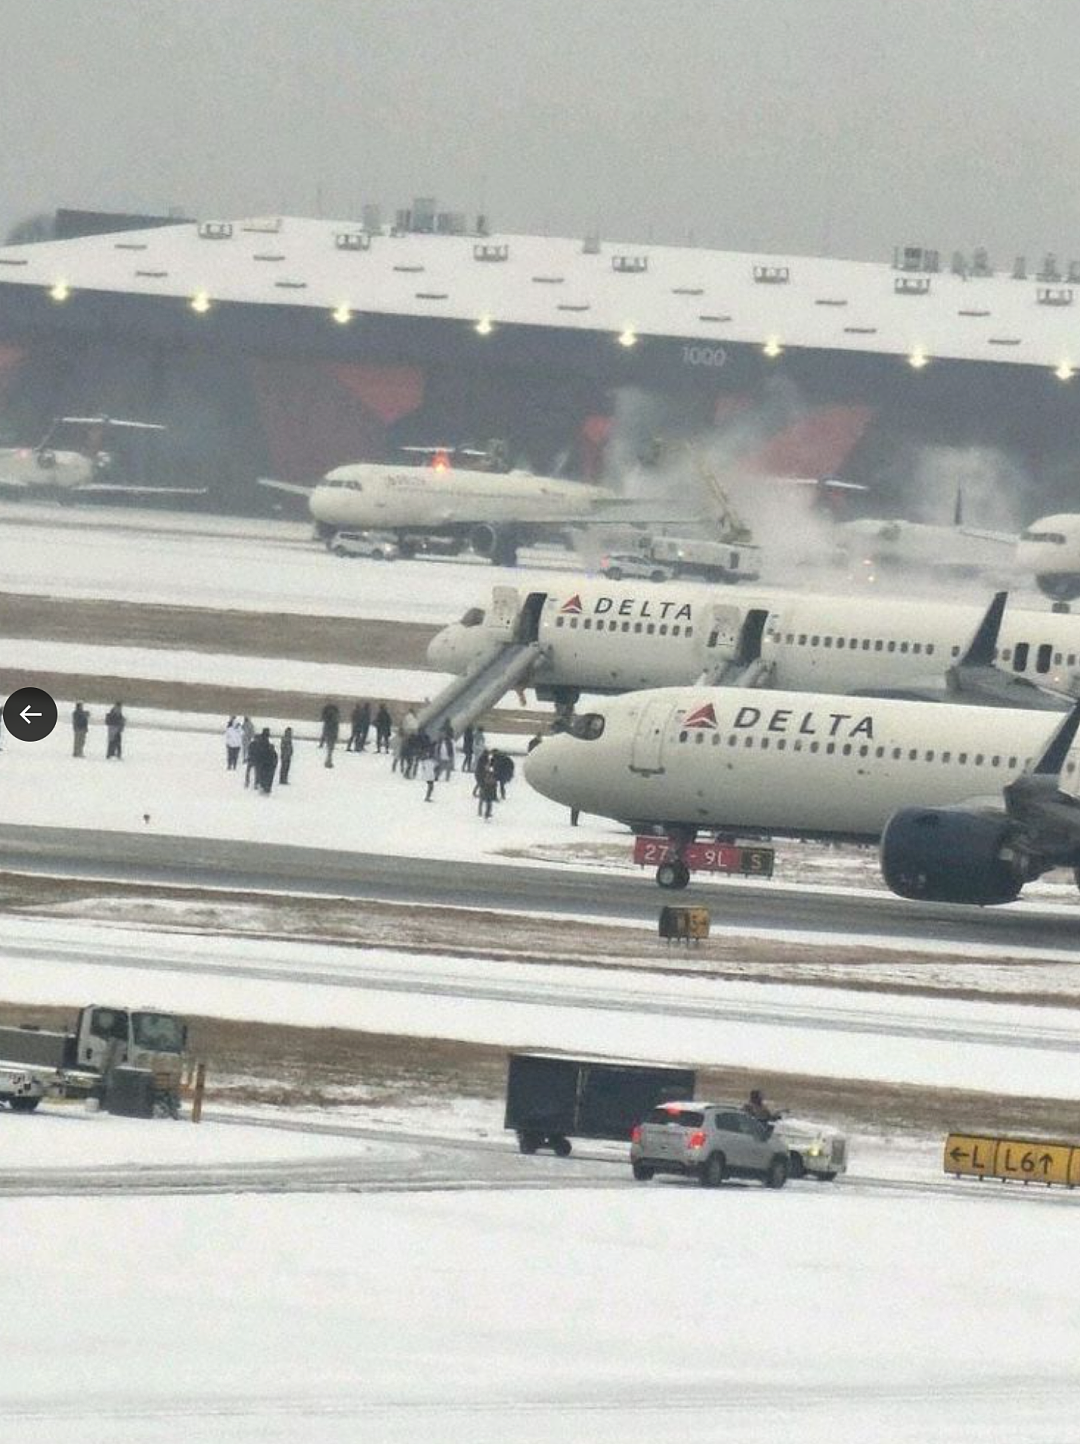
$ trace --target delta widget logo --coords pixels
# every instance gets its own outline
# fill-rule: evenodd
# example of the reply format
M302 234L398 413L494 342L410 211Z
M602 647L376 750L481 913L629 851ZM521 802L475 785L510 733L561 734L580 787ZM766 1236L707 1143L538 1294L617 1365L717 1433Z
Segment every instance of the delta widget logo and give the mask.
M579 594L575 594L560 607L559 612L565 614L581 614L583 610L581 599Z
M685 729L706 729L717 730L718 726L713 704L708 703L686 714L681 726Z

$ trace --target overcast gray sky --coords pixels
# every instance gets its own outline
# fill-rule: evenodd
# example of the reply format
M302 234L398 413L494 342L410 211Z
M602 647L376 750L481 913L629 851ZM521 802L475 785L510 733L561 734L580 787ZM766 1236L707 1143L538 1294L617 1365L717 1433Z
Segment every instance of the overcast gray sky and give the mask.
M0 234L29 213L62 205L154 209L177 206L194 215L318 214L354 217L365 200L393 207L432 193L446 209L487 210L497 229L575 234L598 227L605 237L884 258L899 241L922 241L949 250L986 243L1000 264L1020 250L1080 257L1080 2L1066 0L721 0L0 0Z

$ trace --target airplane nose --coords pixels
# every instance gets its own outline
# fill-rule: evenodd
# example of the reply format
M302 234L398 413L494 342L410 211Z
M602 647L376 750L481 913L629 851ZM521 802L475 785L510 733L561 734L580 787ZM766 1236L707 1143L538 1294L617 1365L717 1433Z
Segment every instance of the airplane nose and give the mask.
M445 671L451 671L455 651L454 642L455 624L442 629L433 636L429 642L426 651L427 660L436 670Z
M581 743L564 735L555 734L544 737L528 754L524 763L524 774L530 786L551 800L575 806L577 790L574 765Z

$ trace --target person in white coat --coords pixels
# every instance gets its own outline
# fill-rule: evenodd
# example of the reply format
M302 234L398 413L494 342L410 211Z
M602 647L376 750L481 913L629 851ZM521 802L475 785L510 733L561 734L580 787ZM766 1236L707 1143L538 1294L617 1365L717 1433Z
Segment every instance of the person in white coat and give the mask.
M426 784L425 802L433 800L433 792L438 773L437 761L433 753L429 749L420 760L418 770L421 781Z

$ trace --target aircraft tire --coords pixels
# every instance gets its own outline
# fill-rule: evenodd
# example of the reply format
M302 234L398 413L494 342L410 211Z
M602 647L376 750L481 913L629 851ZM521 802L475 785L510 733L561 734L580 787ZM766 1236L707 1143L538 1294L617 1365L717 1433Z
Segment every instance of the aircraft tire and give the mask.
M689 869L680 861L663 862L658 868L656 875L656 882L662 888L673 890L681 890L687 887L690 877Z

